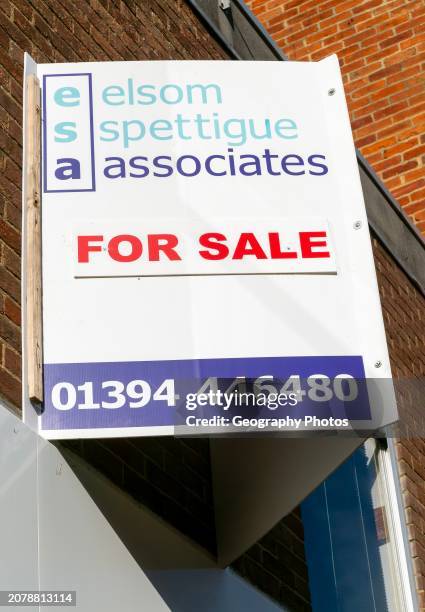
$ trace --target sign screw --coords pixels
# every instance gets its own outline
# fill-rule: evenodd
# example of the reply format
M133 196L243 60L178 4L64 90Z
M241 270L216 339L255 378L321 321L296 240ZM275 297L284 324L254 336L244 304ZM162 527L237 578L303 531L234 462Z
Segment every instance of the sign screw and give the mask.
M375 368L380 368L382 366L382 362L378 360L378 361L375 362Z
M328 94L329 96L333 96L335 93L336 92L335 88L332 88L328 90Z
M356 230L361 228L362 226L362 225L361 221L356 221L353 226Z

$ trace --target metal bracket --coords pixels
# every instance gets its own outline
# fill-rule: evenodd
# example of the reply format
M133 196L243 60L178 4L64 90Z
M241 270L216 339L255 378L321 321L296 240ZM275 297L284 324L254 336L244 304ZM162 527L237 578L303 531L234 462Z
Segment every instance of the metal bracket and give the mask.
M231 4L231 0L219 0L219 7L223 12L229 22L230 25L233 30L234 28L234 21Z

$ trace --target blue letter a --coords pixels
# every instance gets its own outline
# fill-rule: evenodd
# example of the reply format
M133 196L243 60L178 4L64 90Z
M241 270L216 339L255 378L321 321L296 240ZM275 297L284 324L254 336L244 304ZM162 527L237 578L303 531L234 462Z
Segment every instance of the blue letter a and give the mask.
M57 159L57 163L62 165L62 167L58 167L55 172L55 177L60 180L77 179L81 178L80 166L80 162L76 159L72 158L63 158Z

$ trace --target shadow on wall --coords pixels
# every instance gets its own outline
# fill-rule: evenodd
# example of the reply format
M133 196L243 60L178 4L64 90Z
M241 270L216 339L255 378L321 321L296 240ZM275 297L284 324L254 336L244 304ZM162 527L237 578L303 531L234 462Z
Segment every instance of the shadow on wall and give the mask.
M273 602L230 569L224 570L170 570L146 572L149 579L173 612L229 612L291 612Z

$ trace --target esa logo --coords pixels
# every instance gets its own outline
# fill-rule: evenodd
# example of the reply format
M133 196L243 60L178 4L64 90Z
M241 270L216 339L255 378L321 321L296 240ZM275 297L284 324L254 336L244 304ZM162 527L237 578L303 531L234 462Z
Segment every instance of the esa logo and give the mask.
M44 151L43 155L44 169L43 174L44 192L70 192L95 191L94 139L93 134L93 110L92 77L89 73L63 75L43 75L43 137Z

